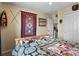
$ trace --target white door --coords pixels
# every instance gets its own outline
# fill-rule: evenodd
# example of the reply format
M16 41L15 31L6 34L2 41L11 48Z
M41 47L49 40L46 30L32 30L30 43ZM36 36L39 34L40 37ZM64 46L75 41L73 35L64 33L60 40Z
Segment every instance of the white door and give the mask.
M72 30L72 18L70 17L71 15L72 14L68 15L65 15L63 22L64 22L64 39L68 40L71 39L72 39L72 34L71 36Z
M47 34L52 35L53 35L53 20L52 19L48 19L47 22L47 32L48 30Z
M75 42L79 42L79 11L74 11L76 12L69 13L64 15L64 39L67 40Z

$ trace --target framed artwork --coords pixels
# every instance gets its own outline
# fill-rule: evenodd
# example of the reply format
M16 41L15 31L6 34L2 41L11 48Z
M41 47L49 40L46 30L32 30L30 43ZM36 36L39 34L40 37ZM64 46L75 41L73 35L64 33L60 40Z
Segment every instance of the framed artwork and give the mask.
M76 4L72 6L72 11L74 11L79 10L79 4Z
M34 36L36 35L36 20L37 16L36 18L37 15L32 13L21 11L21 37Z
M47 20L43 18L39 18L39 26L46 26L47 24Z

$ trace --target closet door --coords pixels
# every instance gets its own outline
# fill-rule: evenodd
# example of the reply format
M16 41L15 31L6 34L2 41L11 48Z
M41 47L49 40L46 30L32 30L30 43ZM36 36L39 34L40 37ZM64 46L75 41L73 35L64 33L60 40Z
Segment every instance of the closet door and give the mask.
M67 40L75 42L79 42L79 11L74 11L74 12L64 15L64 39Z
M64 24L64 39L67 40L68 40L72 39L73 29L73 18L75 17L70 17L74 15L70 14L66 14L64 17L64 22L63 20Z
M77 11L74 12L70 14L73 14L71 15L72 19L72 35L71 33L72 37L72 41L74 42L78 42L79 40L78 41L79 37L79 24L78 26L79 20L79 12Z
M76 35L75 38L76 36L75 41L78 42L79 42L79 11L76 11L75 16L74 22L75 20L76 22L76 28L75 33L76 31Z
M72 39L70 39L74 42L75 42L77 38L77 33L78 35L77 31L78 33L77 28L78 30L77 25L77 16L76 12L71 13L72 15L71 14L72 20L72 32L71 36L72 34Z

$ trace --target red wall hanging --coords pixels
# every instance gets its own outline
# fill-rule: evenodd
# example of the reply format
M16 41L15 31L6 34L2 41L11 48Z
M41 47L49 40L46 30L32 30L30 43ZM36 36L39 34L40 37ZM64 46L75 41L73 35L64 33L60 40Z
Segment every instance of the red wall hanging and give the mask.
M34 36L36 35L36 17L37 15L32 13L21 11L21 37Z

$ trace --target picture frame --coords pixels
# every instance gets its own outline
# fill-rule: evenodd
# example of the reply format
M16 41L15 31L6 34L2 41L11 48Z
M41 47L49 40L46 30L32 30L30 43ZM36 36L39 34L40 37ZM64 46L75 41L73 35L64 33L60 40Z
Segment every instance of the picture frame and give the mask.
M24 11L21 11L21 37L36 36L36 27L37 23L36 22L37 18L37 14L32 13Z
M47 24L47 19L43 18L39 18L39 26L46 26Z

